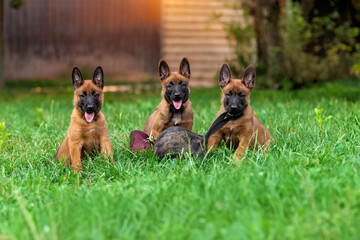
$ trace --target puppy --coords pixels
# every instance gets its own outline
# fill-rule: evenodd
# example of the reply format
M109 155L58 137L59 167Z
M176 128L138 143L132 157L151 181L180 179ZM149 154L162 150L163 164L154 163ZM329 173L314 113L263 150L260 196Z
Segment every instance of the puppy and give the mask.
M262 146L269 146L271 141L273 138L265 126L254 116L254 112L250 105L250 94L255 84L255 77L256 75L254 65L249 65L246 69L242 79L232 79L230 69L228 65L224 64L220 71L219 84L222 91L222 105L216 116L218 116L226 112L233 116L233 120L230 121L209 138L208 147L218 147L218 146L222 140L226 141L227 146L233 145L237 148L234 155L234 161L241 160L247 147L250 146L256 149L257 145L256 142Z
M101 67L97 67L94 73L92 80L84 80L80 71L76 66L72 73L72 78L74 93L73 103L74 107L71 117L70 125L67 133L56 154L56 160L60 162L62 158L66 159L65 163L71 163L74 173L78 173L81 169L82 166L81 161L87 154L91 154L96 151L109 156L112 158L112 145L109 138L108 127L105 117L101 111L103 100L104 73Z
M164 60L160 60L159 65L159 71L162 88L161 94L163 99L147 120L144 127L144 132L156 139L163 130L172 126L179 126L191 131L193 124L193 112L192 105L189 99L189 95L190 91L189 87L190 75L190 65L187 59L183 58L180 64L179 72L170 72L170 69L168 65Z

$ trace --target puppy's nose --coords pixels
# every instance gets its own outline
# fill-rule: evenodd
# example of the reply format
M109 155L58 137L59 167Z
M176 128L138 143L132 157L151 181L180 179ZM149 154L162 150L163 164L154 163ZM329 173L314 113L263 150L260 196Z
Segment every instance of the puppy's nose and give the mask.
M175 97L180 97L180 93L177 92L175 93L174 94Z
M235 110L238 109L237 105L231 105L231 110Z
M89 112L93 112L94 110L94 106L92 105L87 105L86 111Z

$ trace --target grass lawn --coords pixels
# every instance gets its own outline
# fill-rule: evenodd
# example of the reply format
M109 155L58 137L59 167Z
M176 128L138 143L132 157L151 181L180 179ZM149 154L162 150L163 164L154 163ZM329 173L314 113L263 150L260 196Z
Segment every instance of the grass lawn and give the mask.
M115 165L110 164L108 160L97 157L85 161L81 176L72 174L71 170L55 162L54 155L68 128L72 106L72 92L34 93L25 89L0 92L0 122L6 122L5 132L11 134L0 150L0 239L198 239L358 239L360 235L360 92L359 85L345 87L340 83L293 92L259 90L255 88L251 98L251 104L258 117L270 131L278 143L265 154L258 152L248 152L241 164L231 163L232 152L224 147L202 159L190 159L160 163L153 160L152 152L134 154L129 149L129 133L135 129L142 129L148 115L153 111L160 100L160 89L138 95L127 93L106 93L103 111L108 121L110 137L114 148ZM220 104L220 88L208 89L193 89L190 96L194 110L194 132L204 134L214 119ZM323 118L332 114L331 119L323 124L321 133L313 111L315 107L324 108Z

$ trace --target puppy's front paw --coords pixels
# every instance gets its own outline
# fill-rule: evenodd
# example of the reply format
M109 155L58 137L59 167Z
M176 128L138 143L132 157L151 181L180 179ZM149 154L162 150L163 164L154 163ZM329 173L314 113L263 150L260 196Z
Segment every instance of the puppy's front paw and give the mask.
M73 166L73 171L76 175L77 174L81 173L82 166Z
M242 153L235 152L232 158L232 160L236 163L240 163L243 159L244 158L244 154Z

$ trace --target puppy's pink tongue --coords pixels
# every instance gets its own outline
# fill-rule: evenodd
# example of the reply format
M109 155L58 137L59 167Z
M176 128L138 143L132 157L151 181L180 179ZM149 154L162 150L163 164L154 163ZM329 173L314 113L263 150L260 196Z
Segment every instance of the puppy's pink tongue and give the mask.
M175 108L175 109L179 110L181 108L182 104L182 100L178 100L178 101L173 100L173 104Z
M95 114L93 113L95 112L89 113L85 112L85 117L86 121L90 123L93 119Z

